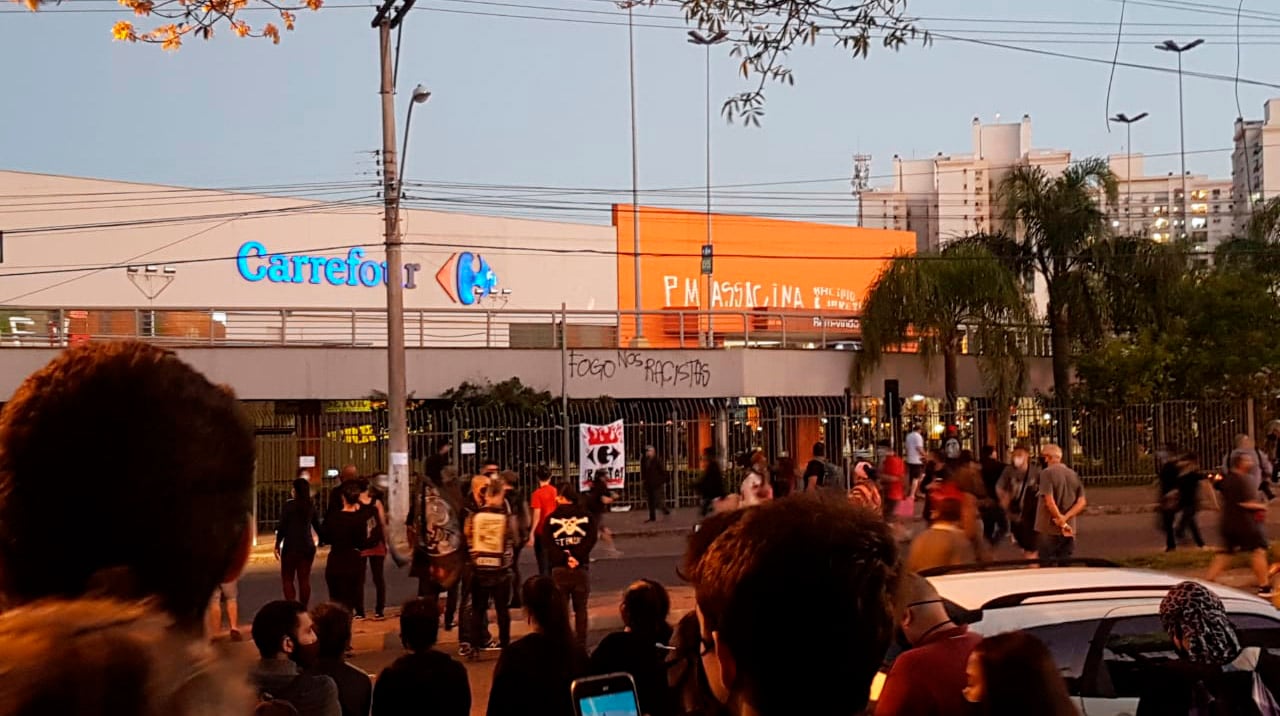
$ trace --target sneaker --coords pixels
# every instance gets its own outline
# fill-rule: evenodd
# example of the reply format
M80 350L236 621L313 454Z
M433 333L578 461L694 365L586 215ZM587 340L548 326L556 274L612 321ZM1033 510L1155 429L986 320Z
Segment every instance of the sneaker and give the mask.
M459 657L464 658L470 657L473 651L471 645L466 643L460 643L458 649Z
M381 621L385 620L385 616L383 612L379 612L374 615L373 620L376 621Z
M451 622L446 622L444 625L444 630L447 632L454 631L455 625Z
M1259 587L1257 593L1258 596L1265 599L1271 599L1273 596L1273 590L1271 586L1265 586L1263 587Z
M501 646L500 642L496 639L492 639L485 645L485 650L490 651L500 650Z
M366 616L363 614L357 614L353 616L354 621L362 621L366 619Z

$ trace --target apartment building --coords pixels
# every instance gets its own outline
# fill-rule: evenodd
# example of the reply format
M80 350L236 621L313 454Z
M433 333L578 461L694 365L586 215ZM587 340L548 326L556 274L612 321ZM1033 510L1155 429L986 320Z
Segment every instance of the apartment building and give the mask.
M1233 229L1240 234L1244 234L1250 214L1254 207L1280 195L1280 98L1268 100L1264 105L1264 118L1260 120L1237 119L1234 126L1234 143L1232 157L1232 183L1234 195L1241 198L1237 203L1233 215Z
M1058 175L1073 161L1070 150L1033 148L1031 116L1025 114L1018 123L983 124L977 117L972 122L972 153L911 159L893 156L892 186L859 191L861 226L912 231L916 234L918 251L937 249L956 237L1003 229L1003 219L993 196L1012 167L1022 165L1039 166L1051 175ZM1216 179L1203 175L1187 175L1186 220L1184 224L1183 182L1177 174L1146 175L1142 154L1108 156L1109 164L1120 184L1117 203L1103 202L1113 230L1124 233L1134 232L1161 241L1179 238L1184 232L1200 250L1208 251L1237 231L1240 203L1233 201L1245 179ZM1280 152L1280 99L1267 103L1268 117L1264 122L1246 123L1251 154L1256 155L1258 180L1252 182L1266 198L1280 194L1280 153L1268 163L1270 152ZM1267 178L1263 165L1275 175ZM1272 102L1277 113L1272 124Z
M912 231L916 234L918 251L937 249L952 239L975 233L998 231L1002 225L999 208L994 206L994 193L1011 168L1020 165L1041 166L1052 175L1062 172L1071 162L1069 150L1033 149L1031 117L1025 114L1019 122L984 124L976 116L972 122L972 152L967 154L939 154L925 159L904 159L897 155L893 157L893 186L859 191L861 226Z
M1143 154L1111 154L1107 160L1118 181L1118 195L1115 203L1103 202L1114 233L1130 235L1142 235L1157 241L1174 240L1185 234L1197 250L1210 251L1222 241L1233 235L1235 205L1232 179L1212 179L1205 175L1187 174L1186 181L1187 200L1183 201L1183 181L1177 174L1145 175ZM1184 221L1184 207L1188 220Z

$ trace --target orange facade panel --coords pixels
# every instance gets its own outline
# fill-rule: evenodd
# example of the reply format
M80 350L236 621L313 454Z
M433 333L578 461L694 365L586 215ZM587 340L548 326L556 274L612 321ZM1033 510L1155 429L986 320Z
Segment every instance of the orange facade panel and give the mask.
M890 256L914 252L917 240L912 232L862 228L713 213L709 222L713 252L711 281L701 271L703 245L707 243L708 223L707 214L673 209L614 205L613 222L617 232L619 309L635 310L633 218L638 216L640 240L641 310L670 312L644 320L646 337L654 347L671 346L707 327L695 312L708 309L736 314L717 316L713 327L720 340L756 338L765 339L773 334L857 337L856 317L868 289ZM624 321L623 340L633 338L633 322ZM809 314L808 318L784 317L785 313Z

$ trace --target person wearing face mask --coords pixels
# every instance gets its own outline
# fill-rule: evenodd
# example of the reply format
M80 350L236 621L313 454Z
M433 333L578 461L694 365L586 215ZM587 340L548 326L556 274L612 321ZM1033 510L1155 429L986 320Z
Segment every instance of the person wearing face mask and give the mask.
M1012 452L1012 463L1004 468L995 488L1008 517L1010 535L1027 559L1034 559L1037 555L1037 539L1035 524L1038 505L1037 498L1040 475L1040 467L1031 461L1029 448L1024 444L1018 444Z
M888 673L875 710L876 716L945 716L967 712L967 705L962 692L966 683L966 667L971 652L982 638L965 627L952 622L939 595L927 579L909 572L901 579L896 597L895 612L899 626L898 639L903 649Z
M1164 714L1187 713L1274 714L1280 712L1275 694L1280 693L1280 659L1261 647L1243 647L1219 597L1198 583L1187 581L1174 586L1161 602L1159 613L1162 625L1172 641L1179 658L1164 662L1146 674L1136 716L1160 716Z
M299 602L282 600L265 604L254 617L251 635L262 659L250 671L250 680L263 701L284 701L293 706L299 716L341 716L337 686L331 677L305 672L318 662L318 642L311 617Z

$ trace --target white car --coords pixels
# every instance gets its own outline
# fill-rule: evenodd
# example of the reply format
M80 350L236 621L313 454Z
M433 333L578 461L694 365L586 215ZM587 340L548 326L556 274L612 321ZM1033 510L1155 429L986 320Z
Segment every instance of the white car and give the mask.
M1177 657L1158 616L1159 605L1169 588L1187 579L1157 572L1123 568L1101 560L1070 560L1064 566L1029 568L1030 563L1006 562L928 570L921 572L939 592L954 620L985 636L1023 629L1046 643L1069 686L1069 693L1084 716L1131 716L1136 713L1145 666ZM1244 646L1258 646L1280 655L1280 613L1268 600L1225 586L1196 580L1220 596ZM872 688L873 698L879 694L885 672L896 654L892 652Z

